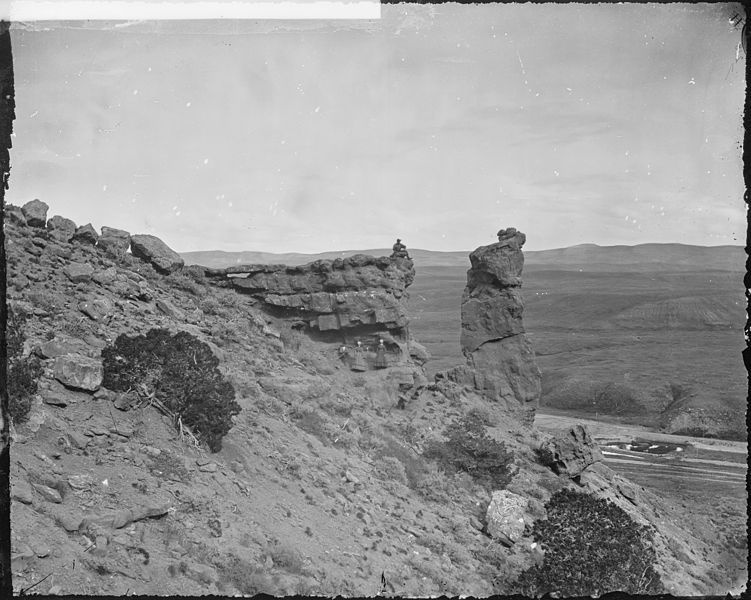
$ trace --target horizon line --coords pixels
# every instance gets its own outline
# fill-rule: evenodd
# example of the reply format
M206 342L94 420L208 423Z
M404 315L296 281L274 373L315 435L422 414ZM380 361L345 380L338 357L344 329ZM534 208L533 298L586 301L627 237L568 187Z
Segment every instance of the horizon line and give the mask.
M537 249L524 249L523 253L541 252L570 249L587 246L602 248L633 248L645 246L680 246L702 248L720 248L724 247L745 248L744 244L721 244L713 245L689 244L681 242L647 242L636 244L623 244L603 245L591 242L586 242L569 246ZM221 250L217 249L176 251L180 254L185 254L205 252L211 252L229 254L252 253L278 255L286 255L293 254L310 256L334 253L364 253L376 251L389 251L388 247L378 248L350 249L340 250L327 250L318 252L286 251L278 252L262 250ZM455 250L432 250L424 248L408 248L408 252L428 252L445 254L464 253L470 253L474 251L465 249Z

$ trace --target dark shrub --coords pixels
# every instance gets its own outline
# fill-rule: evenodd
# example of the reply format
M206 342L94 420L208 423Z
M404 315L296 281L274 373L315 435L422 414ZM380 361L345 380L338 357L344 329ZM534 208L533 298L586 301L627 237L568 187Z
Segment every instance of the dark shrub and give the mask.
M38 359L32 356L28 357L22 357L24 343L26 338L24 329L28 316L25 312L8 307L6 334L7 360L7 391L9 399L9 414L14 423L18 424L27 420L32 398L37 391L38 380L42 373L42 368Z
M478 414L472 413L465 416L460 420L449 425L444 432L444 436L448 438L446 442L431 442L427 444L423 455L427 458L434 459L446 469L455 472L466 472L477 482L490 490L504 489L512 477L509 468L513 460L513 454L506 449L504 444L488 437L484 425Z
M233 387L222 375L218 369L219 362L206 344L187 332L180 332L173 335L162 329L152 329L145 335L131 337L121 334L113 344L102 351L104 374L103 386L116 391L127 391L141 384L174 415L176 420L180 418L214 453L220 450L222 437L232 428L232 417L240 412L240 407L235 401L235 392Z
M654 568L656 557L650 529L634 522L626 512L612 503L589 495L562 489L552 496L546 506L548 519L535 522L532 534L535 540L540 543L545 552L543 564L533 567L522 573L517 583L518 591L529 596L558 592L563 597L599 595L613 591L622 591L631 594L654 594L662 592L662 584Z

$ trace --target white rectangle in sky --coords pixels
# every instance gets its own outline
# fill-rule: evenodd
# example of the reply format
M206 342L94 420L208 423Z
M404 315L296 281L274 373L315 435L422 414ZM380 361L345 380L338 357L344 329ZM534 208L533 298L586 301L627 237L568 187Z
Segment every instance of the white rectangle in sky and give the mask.
M303 20L331 19L346 20L380 19L380 0L294 2L290 1L255 1L249 0L164 2L159 0L147 1L105 0L58 0L54 1L20 0L0 1L0 19L8 21L113 20L185 20L208 19L258 19Z

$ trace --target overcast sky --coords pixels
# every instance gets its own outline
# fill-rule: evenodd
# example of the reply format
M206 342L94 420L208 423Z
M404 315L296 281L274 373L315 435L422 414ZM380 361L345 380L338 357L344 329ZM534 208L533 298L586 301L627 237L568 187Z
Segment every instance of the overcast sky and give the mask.
M741 154L745 56L738 48L741 30L730 23L736 5L554 4L384 5L381 20L367 23L167 23L109 27L75 24L12 29L17 105L8 201L17 205L38 197L50 205L50 214L159 236L177 251L217 249L310 252L389 247L398 235L412 248L465 251L494 241L496 230L513 225L527 234L527 249L555 248L590 242L603 245L672 242L706 245L742 244L746 227Z

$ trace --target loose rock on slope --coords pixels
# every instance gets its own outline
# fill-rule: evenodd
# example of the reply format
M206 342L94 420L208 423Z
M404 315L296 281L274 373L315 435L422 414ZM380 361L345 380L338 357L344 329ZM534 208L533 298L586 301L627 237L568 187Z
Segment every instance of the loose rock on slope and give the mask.
M130 241L131 253L135 256L149 262L160 272L167 274L178 270L182 268L184 264L183 259L160 239L156 236L141 234L131 236Z

